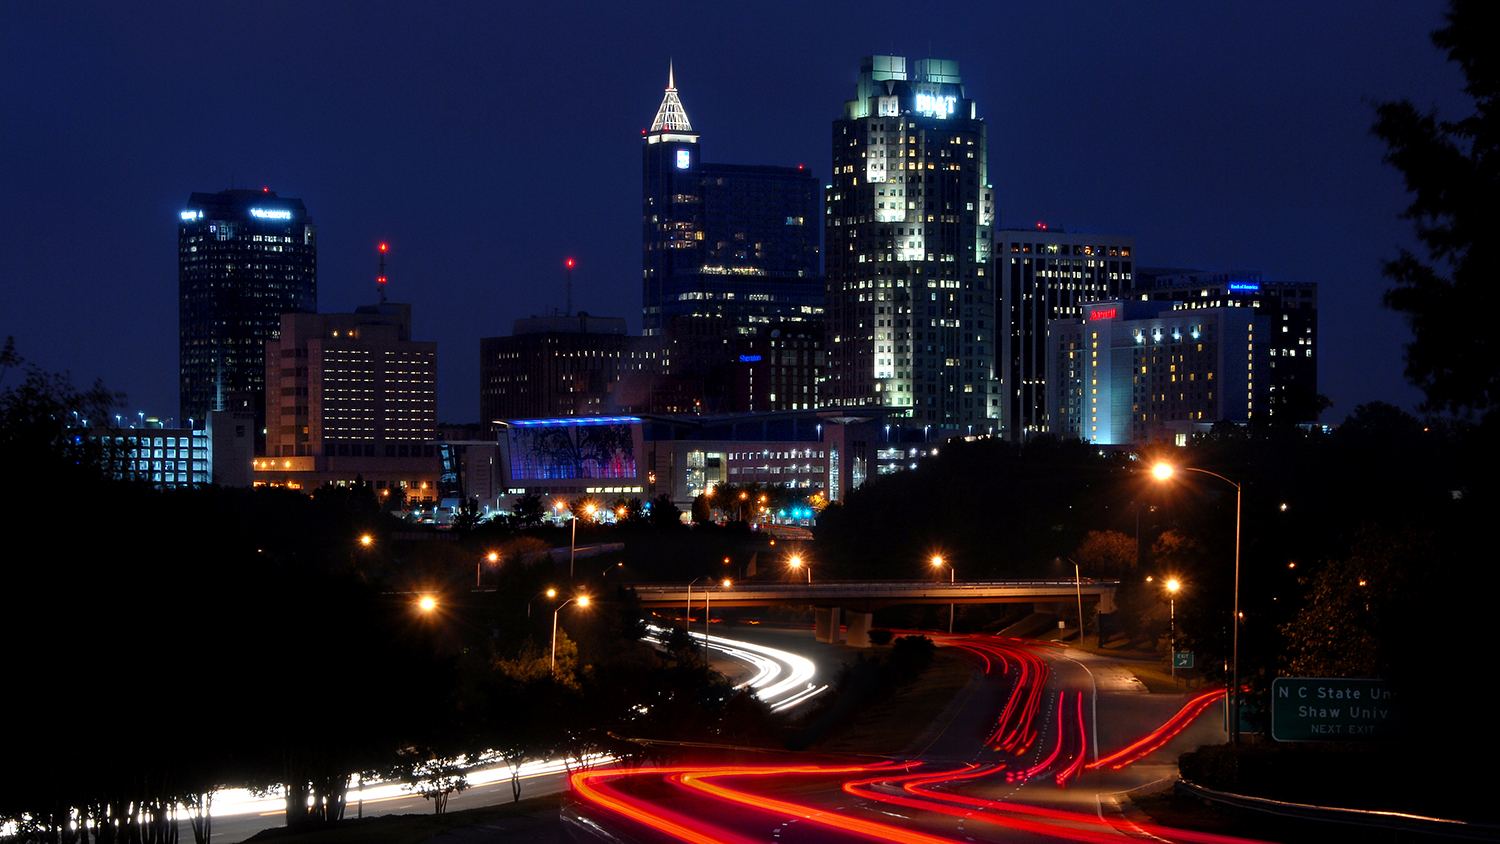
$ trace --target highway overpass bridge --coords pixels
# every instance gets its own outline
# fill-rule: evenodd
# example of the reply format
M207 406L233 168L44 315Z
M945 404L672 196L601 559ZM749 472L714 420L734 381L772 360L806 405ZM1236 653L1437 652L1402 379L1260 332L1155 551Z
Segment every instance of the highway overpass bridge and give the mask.
M1030 580L970 581L950 583L926 581L831 581L811 583L734 583L728 586L720 584L636 584L632 587L644 606L656 608L690 607L702 601L711 607L747 607L783 604L812 605L816 611L816 635L820 641L837 642L842 616L848 645L869 647L870 617L876 609L903 604L1034 603L1040 611L1052 611L1056 604L1084 601L1097 604L1099 613L1113 612L1118 581Z

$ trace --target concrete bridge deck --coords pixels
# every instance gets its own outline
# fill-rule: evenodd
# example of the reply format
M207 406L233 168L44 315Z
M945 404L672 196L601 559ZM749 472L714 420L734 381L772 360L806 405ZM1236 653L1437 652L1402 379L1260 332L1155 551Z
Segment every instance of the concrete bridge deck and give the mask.
M927 581L833 581L806 583L734 583L727 587L717 583L696 585L691 588L693 602L703 601L706 590L712 606L741 607L792 604L839 607L866 612L889 606L905 604L996 603L1030 603L1078 600L1080 592L1084 600L1102 602L1111 608L1118 581L1028 580L964 581L954 583ZM689 586L685 584L635 584L631 586L645 607L686 606L689 599Z

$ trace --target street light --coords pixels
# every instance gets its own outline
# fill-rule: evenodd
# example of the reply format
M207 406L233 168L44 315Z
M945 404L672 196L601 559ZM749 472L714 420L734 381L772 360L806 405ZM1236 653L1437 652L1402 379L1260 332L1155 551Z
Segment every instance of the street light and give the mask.
M418 606L421 611L425 613L430 613L435 610L437 603L435 598L430 595L422 595L418 601Z
M799 569L804 567L804 564L800 556L794 555L788 561L789 566L793 569ZM807 580L809 585L811 582L811 574L810 565L806 566Z
M529 619L531 616L531 606L535 599L545 594L547 597L551 598L556 596L556 590L552 588L548 588L538 593L527 603L527 615Z
M574 515L572 521L572 538L570 548L570 581L574 576L574 562L576 555L576 541L578 517ZM595 506L591 503L583 508L586 515L591 517L595 511Z
M1081 598L1081 575L1079 565L1076 561L1069 558L1059 558L1071 563L1075 566L1075 590L1078 607L1079 619L1079 643L1080 647L1084 645L1085 639L1085 620ZM1102 632L1100 636L1101 648L1102 646Z
M1236 488L1235 564L1234 569L1232 657L1232 684L1230 692L1231 708L1231 743L1238 748L1240 736L1239 634L1240 620L1239 602L1241 538L1242 485L1211 471L1189 467L1181 467L1181 471L1197 472L1219 479ZM1157 481L1165 482L1178 470L1170 464L1163 462L1155 465L1151 471Z
M691 611L692 589L701 579L709 581L705 588L705 664L708 665L709 655L709 638L711 618L710 601L711 595L710 588L716 579L712 576L702 576L693 580L688 587L687 615L686 626L689 632L691 628ZM730 582L726 579L722 583L727 587Z
M480 587L481 583L481 579L482 563L486 560L493 565L499 562L499 556L497 552L492 551L485 557L476 561L476 589Z
M566 607L568 604L576 602L581 607L585 607L589 605L589 600L588 596L577 596L566 601L555 609L552 630L551 663L551 672L555 677L556 650L558 622L558 616L562 608Z
M955 583L956 573L951 563L946 563L941 556L935 555L931 558L931 565L936 568L940 568L946 565L950 570L950 587ZM953 633L955 609L954 603L950 602L950 617L949 634Z
M1175 595L1181 587L1180 582L1174 578L1168 580L1165 585L1169 598L1169 612L1171 655L1171 678L1176 682L1176 650L1175 627Z

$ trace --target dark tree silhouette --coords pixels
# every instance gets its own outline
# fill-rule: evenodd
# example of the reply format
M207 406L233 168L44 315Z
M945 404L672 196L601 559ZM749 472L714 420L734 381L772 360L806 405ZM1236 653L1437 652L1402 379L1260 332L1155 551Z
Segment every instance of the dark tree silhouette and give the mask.
M1466 92L1474 100L1475 113L1458 120L1440 120L1435 111L1421 112L1407 100L1379 104L1373 133L1388 145L1384 160L1402 173L1412 201L1401 216L1412 221L1427 252L1426 261L1405 249L1384 265L1384 273L1394 284L1385 294L1385 305L1405 315L1414 335L1405 354L1407 378L1425 392L1427 409L1488 416L1500 398L1500 352L1495 331L1458 329L1477 315L1493 314L1500 303L1500 257L1489 244L1500 222L1500 207L1494 200L1500 192L1500 134L1495 99L1500 83L1500 55L1492 47L1500 28L1500 12L1487 0L1451 0L1446 26L1431 33L1434 44L1463 69Z

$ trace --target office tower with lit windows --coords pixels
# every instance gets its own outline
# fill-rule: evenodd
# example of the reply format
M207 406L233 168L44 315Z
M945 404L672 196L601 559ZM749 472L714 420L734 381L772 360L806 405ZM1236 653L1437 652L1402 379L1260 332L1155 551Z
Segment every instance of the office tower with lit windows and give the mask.
M1135 282L1134 238L1129 236L1070 233L1040 225L1034 228L1000 230L995 233L995 261L1000 287L997 318L1001 333L1000 370L1003 383L1002 420L1006 438L1020 443L1039 433L1055 432L1047 416L1047 332L1049 321L1082 315L1084 303L1123 297L1130 292Z
M282 318L279 336L265 344L267 443L262 457L256 460L255 483L312 490L326 483L342 485L361 479L374 485L377 491L401 489L409 500L435 500L441 466L435 443L436 415L436 343L411 338L411 305L382 302L347 314L287 314Z
M698 135L688 119L669 70L669 84L650 130L643 134L643 334L666 342L667 377L675 384L673 404L708 412L743 405L748 397L728 394L737 382L738 339L763 335L769 326L822 319L824 287L821 269L821 208L819 180L804 167L718 164L701 161ZM807 380L792 387L797 395L812 395L817 381Z
M951 433L989 433L998 425L1001 408L995 364L998 343L991 244L995 200L987 176L985 123L964 91L956 62L934 59L911 61L893 55L863 58L855 98L845 103L844 116L832 123L833 175L826 192L825 237L827 375L823 400L832 407L891 407L893 416Z
M699 135L693 130L669 71L669 85L650 129L643 137L643 335L664 335L675 317L724 319L731 334L743 326L768 324L773 321L818 318L822 309L819 183L806 168L706 163L700 159Z
M317 306L317 266L316 231L301 199L283 198L268 189L192 193L179 218L179 324L181 425L200 425L210 411L229 409L233 393L257 402L264 389L265 343L278 337L283 313L313 313ZM263 410L257 407L257 423L264 420Z

